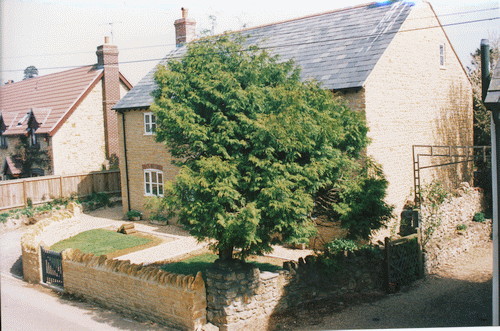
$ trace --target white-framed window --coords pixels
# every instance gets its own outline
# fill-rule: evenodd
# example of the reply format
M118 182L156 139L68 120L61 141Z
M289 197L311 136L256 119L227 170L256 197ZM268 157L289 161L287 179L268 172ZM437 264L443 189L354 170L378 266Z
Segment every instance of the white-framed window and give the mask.
M151 112L149 112L144 114L144 134L147 135L153 135L156 131L156 116Z
M446 51L445 44L440 44L439 47L439 62L440 68L444 69L446 65Z
M144 174L145 196L163 196L164 191L163 176L163 171L155 169L144 169Z

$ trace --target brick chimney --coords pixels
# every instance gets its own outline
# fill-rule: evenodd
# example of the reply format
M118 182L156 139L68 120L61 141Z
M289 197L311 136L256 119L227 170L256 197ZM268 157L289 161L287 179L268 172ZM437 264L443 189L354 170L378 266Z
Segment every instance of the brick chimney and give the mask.
M182 44L191 42L195 37L195 29L196 21L192 19L188 19L188 9L184 8L181 8L182 12L182 18L175 21L174 23L176 34L176 46L178 47L182 46Z
M120 99L119 77L118 54L118 47L109 43L109 37L105 37L105 41L103 45L97 47L98 68L103 70L103 100L104 122L105 130L106 156L108 160L113 156L119 157L118 129L116 112L111 109Z

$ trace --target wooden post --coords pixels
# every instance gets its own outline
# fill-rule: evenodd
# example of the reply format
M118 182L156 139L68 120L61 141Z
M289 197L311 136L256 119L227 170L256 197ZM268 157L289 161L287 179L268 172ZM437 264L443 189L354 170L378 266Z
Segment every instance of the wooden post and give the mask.
M59 178L60 182L60 198L64 198L63 185L63 176L62 174Z
M23 179L23 199L24 207L27 207L27 198L26 185L26 181L27 180Z
M424 277L424 269L425 269L423 256L422 245L421 230L418 226L417 228L417 233L418 239L417 237L418 249L418 253L419 273L419 277L420 279Z

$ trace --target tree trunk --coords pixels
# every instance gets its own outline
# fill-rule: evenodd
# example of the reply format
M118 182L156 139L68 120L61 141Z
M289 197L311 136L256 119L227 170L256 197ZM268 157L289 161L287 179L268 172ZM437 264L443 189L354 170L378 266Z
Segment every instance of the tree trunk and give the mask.
M232 260L233 258L233 246L229 246L219 250L219 259L222 261Z

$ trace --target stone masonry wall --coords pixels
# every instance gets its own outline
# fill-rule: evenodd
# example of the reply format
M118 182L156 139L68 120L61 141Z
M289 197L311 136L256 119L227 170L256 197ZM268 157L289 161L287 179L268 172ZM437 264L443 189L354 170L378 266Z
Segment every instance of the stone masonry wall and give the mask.
M79 209L76 204L70 203L67 209L53 214L30 227L21 237L22 261L24 279L30 283L39 283L41 280L41 266L40 245L46 246L46 248L59 241L70 237L78 232L74 233L77 229L72 229L71 225L78 224L77 220L73 216L79 214Z
M146 200L144 184L144 171L143 166L150 164L162 166L164 184L168 181L173 181L178 172L178 168L171 163L172 159L164 144L155 142L155 135L146 135L144 131L144 113L149 111L141 110L134 110L118 114L120 147L120 151L121 155L125 155L123 140L124 133L123 122L123 116L125 116L125 134L126 138L128 178L130 197L130 206L128 206L127 187L125 166L124 162L120 162L121 172L122 194L122 200L124 212L128 212L129 208L143 212L145 218L149 217L148 212L144 210L144 204Z
M425 267L427 273L432 273L434 269L444 264L453 257L469 250L475 246L491 240L492 236L492 224L491 220L487 220L481 223L473 221L474 214L483 210L483 197L482 193L479 189L470 187L467 183L463 183L458 191L458 195L449 199L439 206L437 213L430 206L423 204L420 213L420 221L423 234L431 227L430 219L434 213L439 220L439 224L436 226L431 235L423 236L424 245L423 249L425 258ZM458 231L457 227L460 223L468 227L463 231Z
M90 253L86 254L68 249L63 254L64 292L81 297L88 300L97 302L105 306L122 311L128 314L134 314L159 323L182 330L199 330L206 322L206 295L205 284L200 272L196 277L174 274L159 269L155 267L132 264L128 261L110 260L103 256L97 257Z
M232 330L266 330L267 321L271 314L279 312L299 304L333 295L340 295L348 293L368 291L378 291L382 286L383 279L382 258L360 253L360 255L347 257L341 262L342 269L336 272L328 270L322 263L317 262L313 256L308 256L305 261L301 258L298 263L291 261L284 263L284 270L277 272L262 272L248 264L243 264L237 261L230 263L224 263L216 262L211 270L207 271L207 299L208 307L207 315L208 321L219 327L221 331Z

